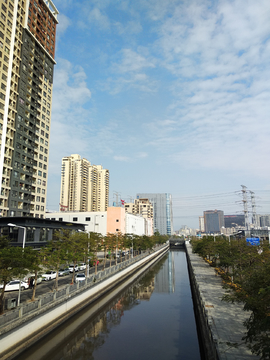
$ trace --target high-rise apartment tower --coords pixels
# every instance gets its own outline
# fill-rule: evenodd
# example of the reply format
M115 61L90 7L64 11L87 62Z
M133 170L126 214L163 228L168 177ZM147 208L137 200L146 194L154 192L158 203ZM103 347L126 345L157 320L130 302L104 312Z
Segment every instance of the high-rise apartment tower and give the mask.
M82 159L77 153L62 159L61 183L60 200L60 211L106 211L109 203L109 172L107 169L103 169L101 165L91 165L89 161L84 158Z
M46 202L51 112L55 47L56 28L58 11L51 0L0 0L0 7L0 94L0 185L1 189L0 208L1 216L31 216L44 218Z

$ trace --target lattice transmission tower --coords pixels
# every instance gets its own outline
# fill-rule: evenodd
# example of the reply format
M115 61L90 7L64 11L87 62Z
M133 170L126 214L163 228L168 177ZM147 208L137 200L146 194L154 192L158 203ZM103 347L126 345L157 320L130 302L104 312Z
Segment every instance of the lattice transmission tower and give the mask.
M252 224L254 225L255 229L258 228L258 224L256 210L255 196L254 192L250 191L251 197L252 213Z
M241 185L242 189L243 200L242 200L244 208L245 224L246 231L247 230L249 230L249 223L248 210L247 193L247 187L243 185Z

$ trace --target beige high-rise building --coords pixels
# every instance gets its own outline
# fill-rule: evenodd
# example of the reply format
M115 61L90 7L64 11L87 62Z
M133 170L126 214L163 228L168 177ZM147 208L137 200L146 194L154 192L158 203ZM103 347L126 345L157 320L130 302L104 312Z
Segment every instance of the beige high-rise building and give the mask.
M136 199L135 198L134 203L125 203L125 211L136 215L141 215L146 218L152 218L153 220L153 206L149 200L150 199L146 199L140 198L141 199Z
M84 158L82 159L79 154L74 154L68 157L64 157L62 160L61 185L60 202L60 211L79 211L83 212L88 211L106 211L109 203L109 170L103 169L101 165L92 165L89 161Z
M0 159L0 216L31 216L43 218L45 213L47 186L50 130L51 120L51 112L55 47L55 40L58 11L51 0L0 0L0 7L1 18L0 23L0 144L1 148Z

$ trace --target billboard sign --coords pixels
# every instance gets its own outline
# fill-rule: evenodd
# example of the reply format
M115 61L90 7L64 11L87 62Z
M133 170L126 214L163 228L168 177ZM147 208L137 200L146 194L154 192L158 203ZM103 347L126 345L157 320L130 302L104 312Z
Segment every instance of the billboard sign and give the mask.
M246 238L247 244L248 245L260 245L260 238L256 237L258 238Z

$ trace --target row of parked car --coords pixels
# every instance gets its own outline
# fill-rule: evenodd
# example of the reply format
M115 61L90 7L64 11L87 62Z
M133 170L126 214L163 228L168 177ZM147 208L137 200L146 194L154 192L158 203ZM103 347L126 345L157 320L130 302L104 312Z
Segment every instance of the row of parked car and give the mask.
M70 264L68 267L64 268L60 268L58 274L59 276L63 276L68 275L71 273L85 270L86 269L86 265L85 263L81 263L78 265ZM48 281L56 278L56 271L52 271L48 270L42 276L43 280Z
M71 264L66 268L61 268L58 273L59 276L63 276L68 275L74 271L76 272L85 270L86 268L86 264L84 263L80 263L79 265L75 265ZM56 278L56 274L57 272L53 270L48 270L43 274L38 276L37 279L37 284L41 283L43 281L47 281L52 280ZM22 291L29 288L32 284L33 286L35 281L34 279L35 275L31 274L27 276L22 280L21 281L21 289ZM14 291L19 290L20 282L20 280L13 280L6 284L5 291ZM81 273L80 274L76 274L75 278L75 282L77 282L85 280L85 274ZM3 288L3 285L0 285L0 289ZM31 281L32 278L32 283Z

